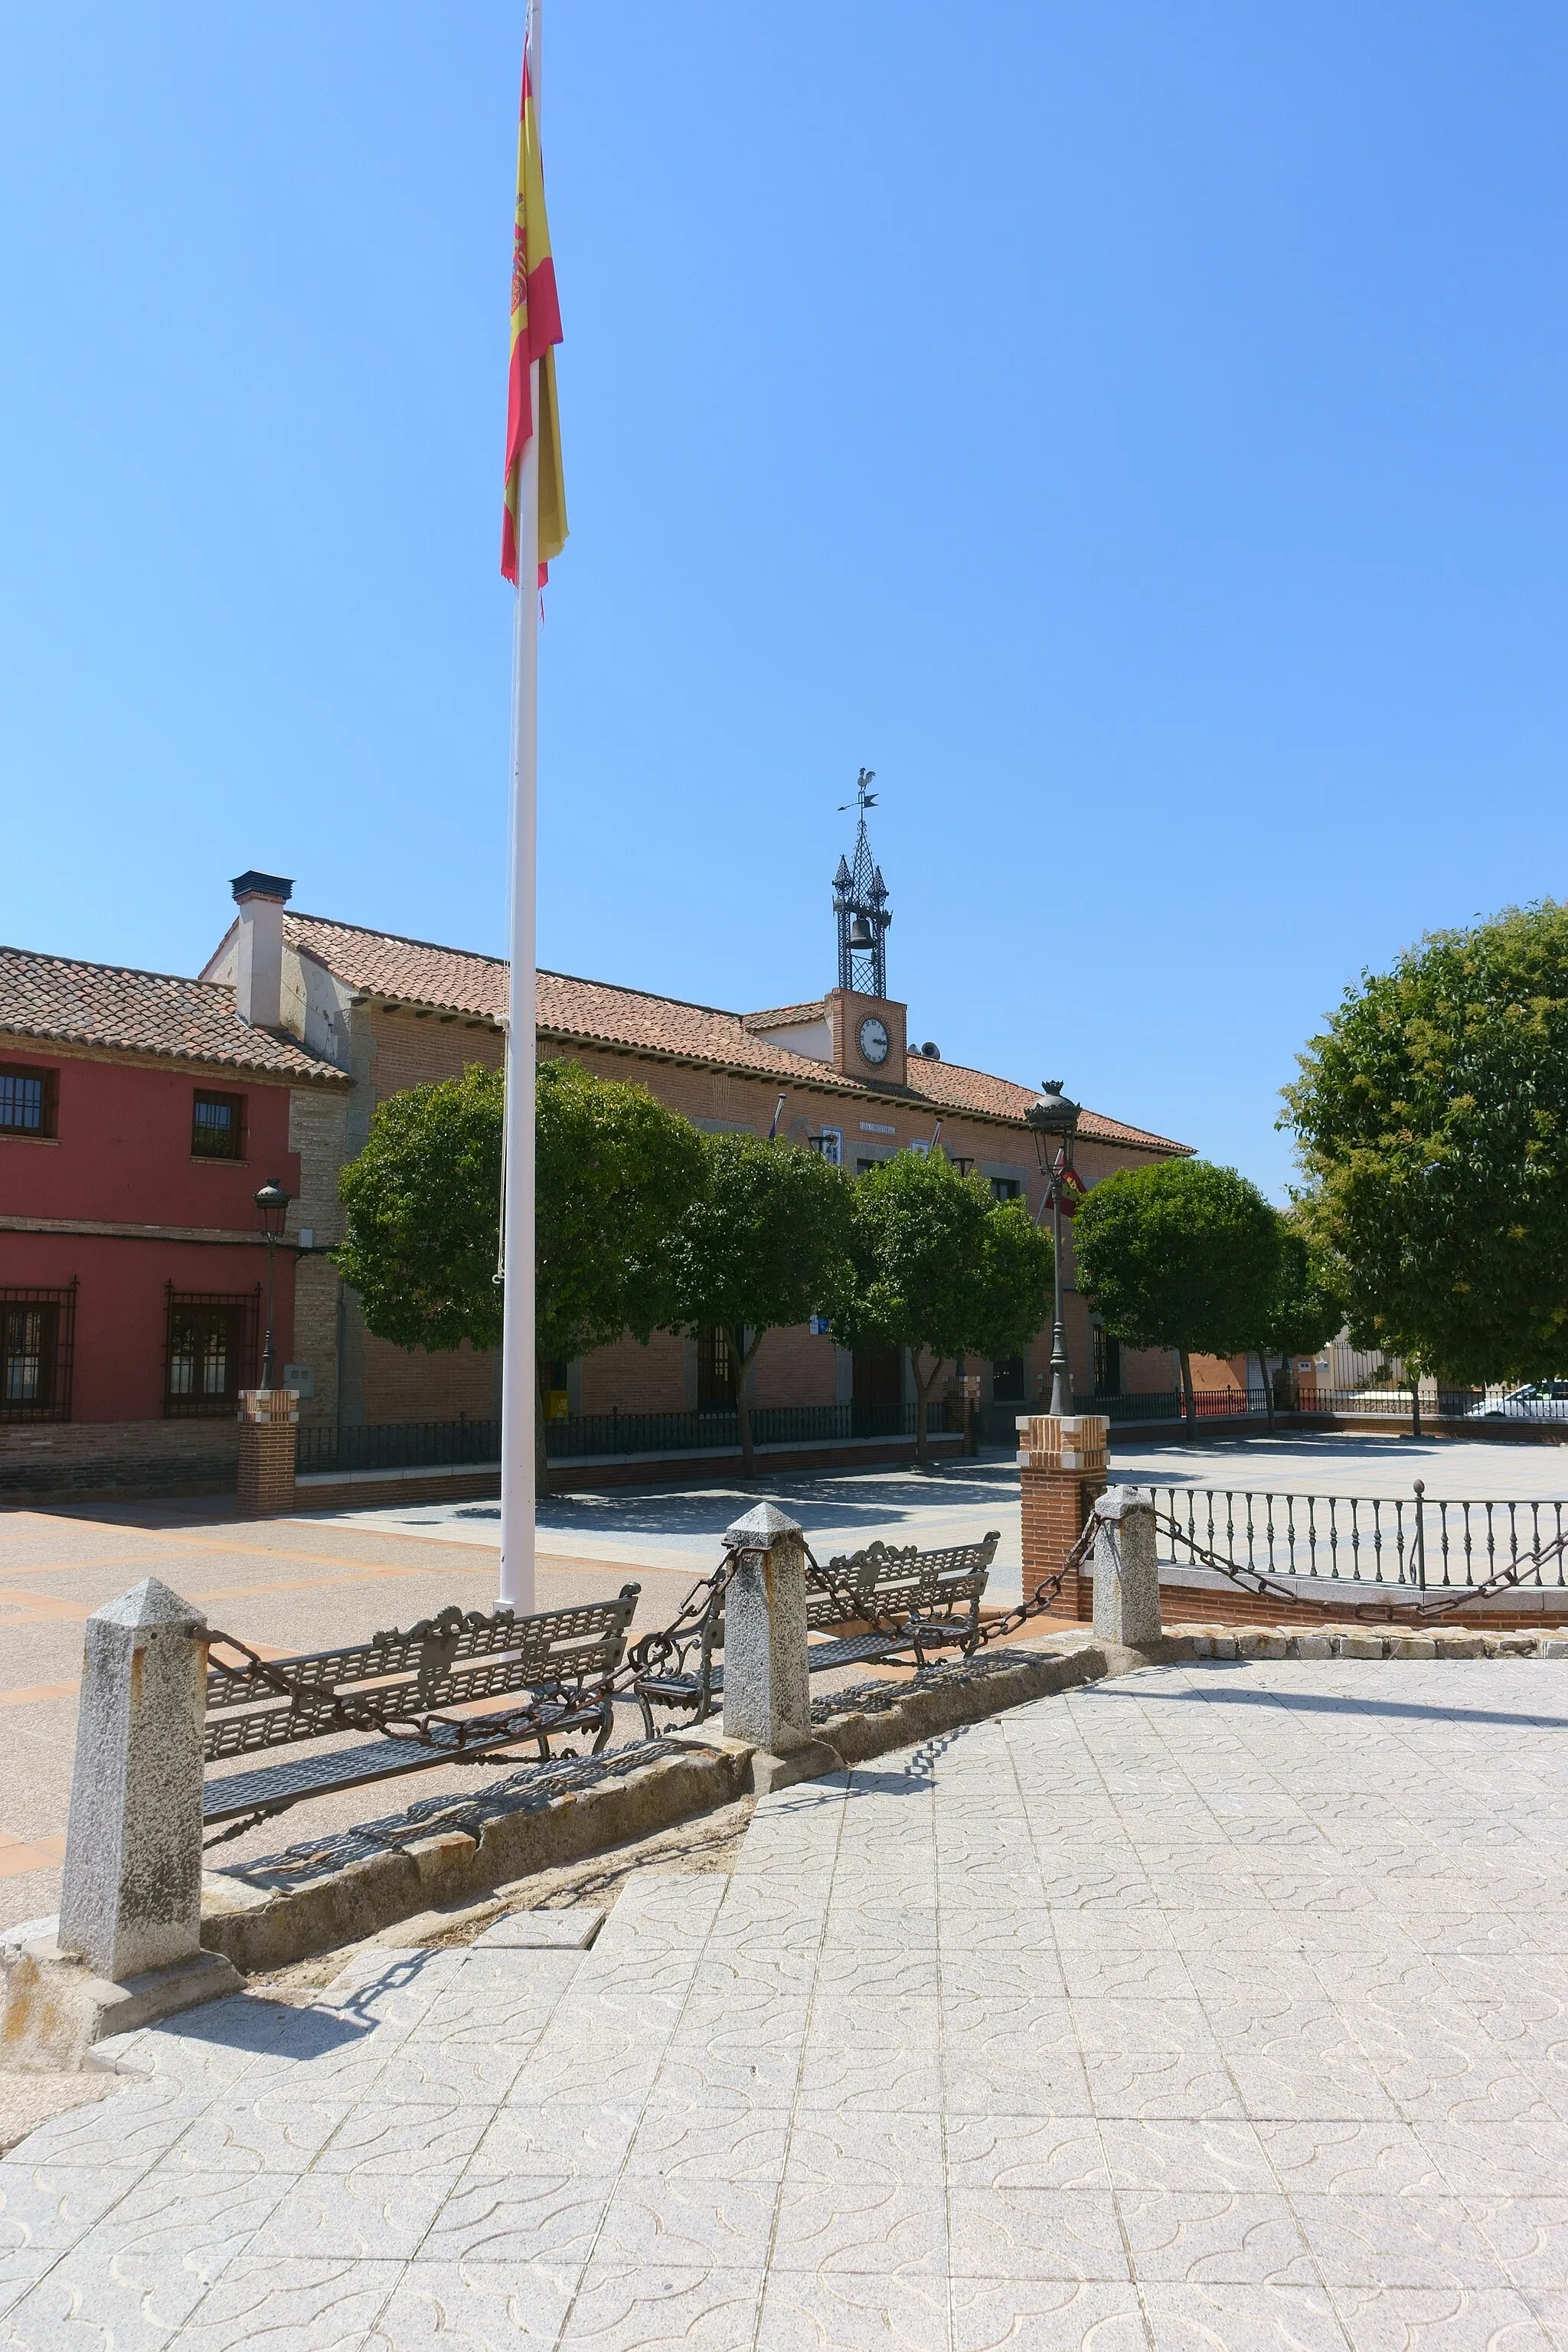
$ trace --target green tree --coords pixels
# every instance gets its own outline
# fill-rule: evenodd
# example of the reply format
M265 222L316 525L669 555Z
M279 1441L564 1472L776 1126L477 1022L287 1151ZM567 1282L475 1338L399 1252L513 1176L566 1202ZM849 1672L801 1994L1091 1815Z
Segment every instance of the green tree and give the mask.
M768 1329L797 1325L822 1309L840 1281L839 1265L849 1241L849 1189L842 1174L813 1151L740 1132L700 1138L705 1163L700 1184L670 1238L668 1262L676 1303L669 1328L698 1333L717 1327L727 1335L734 1370L743 1475L752 1475L755 1458L745 1378Z
M453 1079L397 1093L376 1107L365 1145L340 1171L339 1196L347 1211L345 1237L333 1256L343 1279L358 1292L367 1328L397 1346L447 1352L466 1342L481 1350L500 1345L502 1299L495 1281L501 1165L503 1082L500 1073L475 1065Z
M1314 1186L1316 1211L1345 1266L1352 1338L1457 1381L1479 1383L1557 1375L1568 1363L1568 903L1549 901L1507 911L1471 929L1431 933L1384 974L1365 973L1300 1058L1300 1078L1286 1091L1288 1118Z
M845 1345L889 1344L909 1349L917 1392L917 1460L929 1464L928 1409L944 1362L968 1353L993 1359L1020 1354L1048 1318L1053 1272L1052 1245L1020 1202L995 1203L977 1180L961 1177L942 1154L905 1152L866 1171L853 1189L852 1248L846 1265L846 1283L833 1308L835 1333Z
M1195 1429L1196 1408L1191 1365L1194 1351L1225 1357L1256 1349L1269 1322L1279 1276L1280 1219L1258 1189L1234 1171L1184 1158L1118 1171L1092 1187L1073 1221L1078 1285L1115 1337L1134 1347L1160 1347L1178 1350L1189 1429Z
M541 1359L575 1356L613 1341L629 1329L643 1340L674 1311L667 1240L703 1175L701 1138L694 1128L637 1085L597 1077L573 1062L547 1060L536 1073L536 1347ZM359 1292L368 1328L400 1346L448 1351L466 1341L481 1350L500 1345L503 1293L496 1281L505 1084L500 1072L471 1065L460 1077L408 1090L377 1107L365 1147L340 1175L348 1230L335 1259L345 1280ZM536 1396L536 1452L542 1487L545 1477L542 1407Z

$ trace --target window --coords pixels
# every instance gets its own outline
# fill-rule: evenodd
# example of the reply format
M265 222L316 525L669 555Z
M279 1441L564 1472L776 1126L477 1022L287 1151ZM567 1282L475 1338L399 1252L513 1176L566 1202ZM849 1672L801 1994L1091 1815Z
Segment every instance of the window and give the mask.
M1023 1198L1024 1188L1021 1181L1008 1177L993 1176L989 1180L989 1188L994 1200L999 1202L1010 1202Z
M254 1383L260 1286L247 1294L184 1294L166 1289L166 1364L164 1413L166 1417L222 1417L236 1412L239 1390Z
M75 1282L59 1289L10 1288L0 1290L0 1421L68 1420L70 1415L76 1286Z
M1019 1356L994 1361L993 1365L992 1393L994 1402L1023 1402L1026 1396L1026 1379L1025 1360Z
M195 1157L229 1160L242 1160L245 1150L244 1096L197 1090L194 1097L192 1152Z
M1121 1394L1121 1379L1119 1340L1105 1330L1102 1326L1096 1325L1092 1331L1094 1392L1097 1397L1113 1397Z
M737 1400L733 1355L728 1333L717 1326L700 1332L698 1343L698 1410L732 1410Z
M40 1139L53 1138L57 1131L58 1072L26 1066L0 1065L0 1134Z
M841 1167L843 1163L843 1139L841 1130L825 1128L820 1134L810 1140L823 1160L835 1167Z

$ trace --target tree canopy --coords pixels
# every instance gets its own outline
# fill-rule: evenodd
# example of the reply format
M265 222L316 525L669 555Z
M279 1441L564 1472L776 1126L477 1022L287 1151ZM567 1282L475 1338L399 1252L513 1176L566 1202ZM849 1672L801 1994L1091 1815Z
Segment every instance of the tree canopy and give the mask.
M1190 1357L1194 1352L1226 1357L1258 1347L1269 1327L1279 1280L1279 1217L1258 1189L1235 1171L1184 1158L1118 1171L1091 1187L1073 1221L1078 1284L1113 1336L1134 1347L1164 1347L1179 1352L1189 1421L1196 1420Z
M944 1361L970 1353L994 1359L1020 1354L1048 1318L1053 1272L1052 1245L1020 1202L995 1203L976 1179L961 1177L941 1152L905 1152L868 1171L854 1186L847 1276L832 1309L835 1336L850 1348L880 1341L909 1349L917 1391L917 1456L928 1460L927 1408Z
M1286 1091L1289 1117L1313 1186L1313 1211L1344 1264L1352 1337L1453 1380L1478 1382L1555 1376L1568 1367L1568 903L1546 901L1476 926L1430 934L1384 974L1365 973L1300 1058L1300 1078Z
M474 1064L456 1078L392 1095L375 1108L365 1145L340 1171L340 1198L348 1211L345 1236L333 1256L342 1277L359 1295L366 1326L374 1334L401 1347L450 1351L467 1341L479 1350L497 1347L501 1337L502 1297L496 1282L504 1088L501 1074Z
M703 1178L702 1139L689 1123L636 1084L596 1076L573 1062L547 1059L536 1069L536 1347L540 1359L575 1356L632 1332L644 1340L676 1311L666 1241ZM460 1076L394 1095L376 1108L363 1150L341 1171L340 1194L348 1211L346 1236L334 1256L344 1279L359 1293L368 1329L397 1345L439 1350L495 1348L501 1338L502 1288L496 1283L505 1084L500 1072L471 1065Z
M745 1377L767 1330L801 1324L823 1308L841 1281L840 1265L848 1244L849 1188L843 1175L814 1151L743 1132L700 1137L701 1180L668 1238L668 1262L674 1303L669 1326L697 1334L717 1326L727 1334L734 1370L744 1473L752 1470L753 1446Z

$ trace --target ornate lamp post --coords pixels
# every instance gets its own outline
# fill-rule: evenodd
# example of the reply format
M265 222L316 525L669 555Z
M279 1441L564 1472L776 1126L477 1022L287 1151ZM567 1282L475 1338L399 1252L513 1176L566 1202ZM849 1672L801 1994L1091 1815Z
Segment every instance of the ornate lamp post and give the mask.
M1065 1178L1073 1166L1073 1147L1081 1108L1062 1093L1062 1081L1044 1081L1042 1097L1026 1112L1026 1122L1034 1132L1038 1160L1047 1178L1047 1197L1052 1212L1054 1269L1054 1302L1049 1412L1054 1416L1070 1415L1074 1410L1070 1367L1066 1343L1063 1310L1061 1206ZM1055 1142L1055 1152L1047 1161L1047 1140Z
M268 1249L268 1277L267 1315L261 1383L263 1390L271 1391L274 1385L274 1297L276 1243L282 1234L290 1196L275 1180L269 1180L256 1193L255 1202Z

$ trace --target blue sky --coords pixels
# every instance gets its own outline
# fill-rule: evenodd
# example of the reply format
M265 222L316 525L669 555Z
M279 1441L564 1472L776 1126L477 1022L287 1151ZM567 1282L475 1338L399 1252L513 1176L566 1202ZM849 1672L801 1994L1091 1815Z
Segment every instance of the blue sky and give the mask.
M1565 887L1565 16L1545 4L984 1L973 11L858 0L814 12L546 0L542 129L567 341L560 364L573 541L552 582L542 659L541 961L554 967L742 1009L796 999L832 982L829 888L858 766L879 771L874 844L891 887L890 986L945 1054L1026 1081L1060 1075L1090 1104L1189 1140L1283 1194L1290 1157L1273 1123L1294 1055L1348 981L1426 929ZM520 9L515 5L81 4L0 18L0 939L94 958L195 971L226 921L226 877L254 864L294 874L305 909L495 950L503 947L509 614L496 562Z

